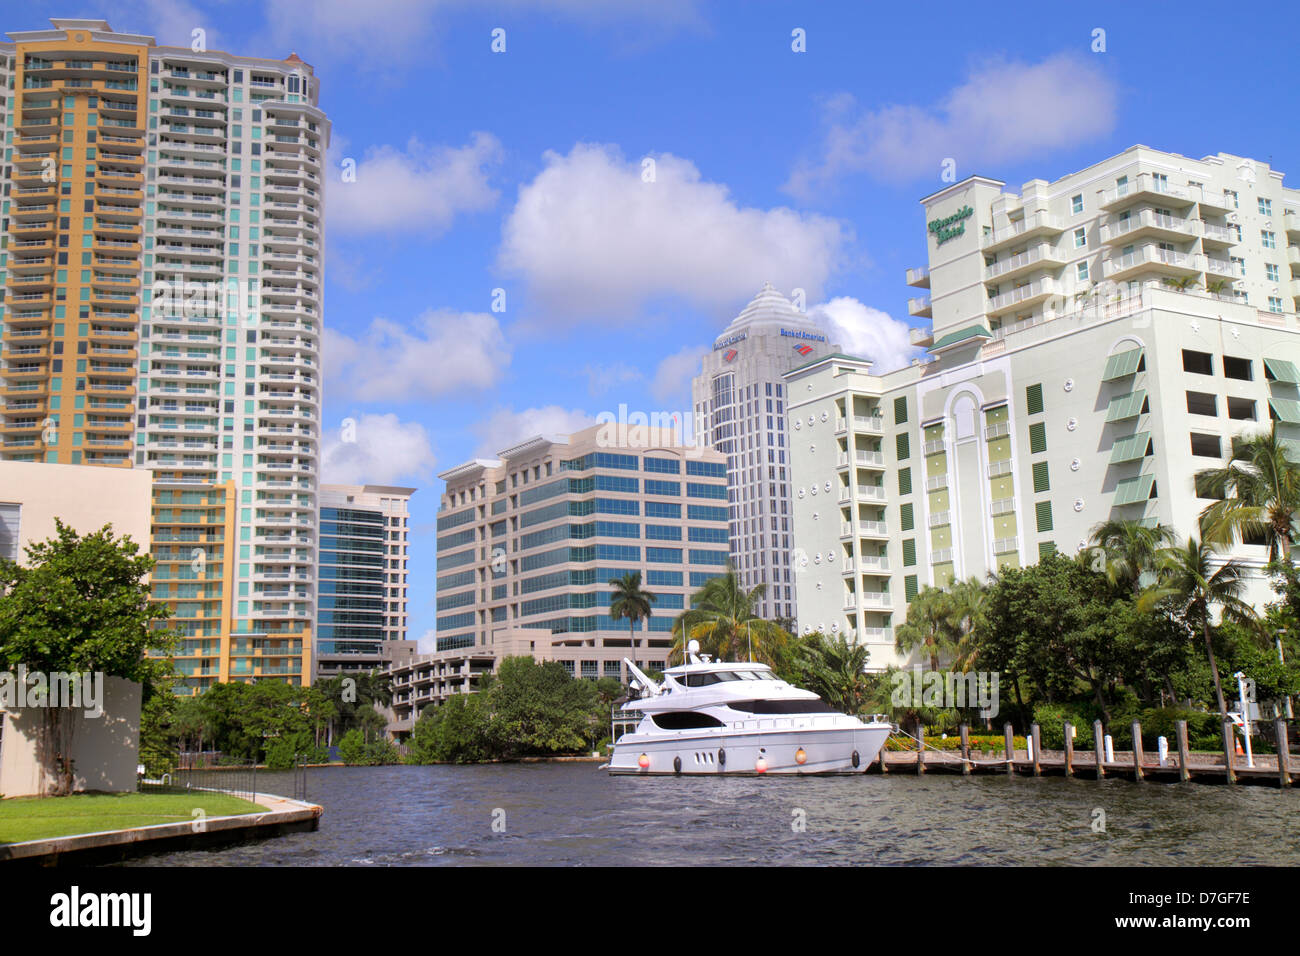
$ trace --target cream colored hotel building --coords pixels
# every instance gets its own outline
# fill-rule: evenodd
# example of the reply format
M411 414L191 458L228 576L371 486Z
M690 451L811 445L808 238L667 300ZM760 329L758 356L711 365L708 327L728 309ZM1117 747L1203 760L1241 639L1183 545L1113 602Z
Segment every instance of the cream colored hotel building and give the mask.
M1033 563L1050 548L1074 554L1096 524L1114 516L1172 525L1182 537L1196 531L1196 516L1210 502L1198 494L1193 474L1224 462L1234 435L1277 425L1285 436L1300 439L1300 336L1297 324L1300 276L1300 195L1265 163L1223 153L1198 160L1137 146L1054 182L1031 180L1015 193L996 180L973 176L922 199L930 263L907 272L908 284L926 292L910 301L909 313L933 324L912 334L929 359L901 369L873 369L869 361L837 354L816 359L787 373L797 596L799 630L847 633L870 646L873 669L898 662L892 634L919 588ZM1263 545L1241 542L1232 555L1258 571L1267 558ZM1271 598L1265 579L1255 576L1248 597L1258 606Z

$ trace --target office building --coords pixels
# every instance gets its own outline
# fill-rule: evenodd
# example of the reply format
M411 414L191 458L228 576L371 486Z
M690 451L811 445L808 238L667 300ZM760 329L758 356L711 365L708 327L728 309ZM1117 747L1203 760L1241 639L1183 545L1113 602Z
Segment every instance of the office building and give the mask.
M368 485L321 485L320 494L319 604L316 637L316 672L319 677L379 669L393 662L385 647L406 640L409 521L409 502L415 488Z
M691 387L697 433L705 446L724 454L727 465L729 526L732 559L747 589L766 583L765 592L755 611L768 620L794 621L796 614L796 597L791 575L792 555L784 374L794 367L833 351L825 333L768 283L716 339Z

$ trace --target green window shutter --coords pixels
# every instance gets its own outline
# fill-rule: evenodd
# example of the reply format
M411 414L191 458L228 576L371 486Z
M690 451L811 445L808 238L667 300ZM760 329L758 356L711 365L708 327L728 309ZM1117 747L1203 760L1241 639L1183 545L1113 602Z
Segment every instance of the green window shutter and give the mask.
M1266 373L1266 378L1292 384L1300 384L1300 374L1294 364L1288 361L1277 359L1272 359L1265 357L1264 362Z
M909 435L905 432L896 434L896 453L899 461L909 459L910 453Z
M1144 349L1138 348L1110 356L1102 376L1102 381L1110 381L1131 375L1138 371L1144 354Z
M915 566L916 562L916 552L915 539L907 539L902 542L903 563L905 567Z
M1027 387L1026 391L1027 411L1028 414L1039 414L1043 412L1043 402L1042 385L1039 383Z
M1138 417L1147 407L1146 403L1147 395L1146 390L1137 390L1137 391L1116 397L1110 400L1107 411L1106 422L1111 423Z
M1050 490L1049 479L1049 467L1046 461L1033 463L1033 475L1034 491L1037 493L1045 492Z
M1288 424L1300 424L1300 402L1289 399L1269 397L1269 404L1274 416L1279 420Z
M1030 449L1031 453L1036 454L1046 452L1047 446L1045 424L1040 422L1031 425L1029 430L1030 440Z
M898 473L899 495L909 495L912 491L912 486L910 468L903 468Z
M897 397L894 402L894 418L896 424L906 423L908 419L907 402L905 397Z
M913 506L910 502L900 505L900 530L907 531L913 530L914 526Z
M1035 506L1036 514L1036 523L1037 531L1042 532L1053 530L1052 511L1050 501L1037 502Z
M1150 438L1150 432L1142 432L1135 435L1119 439L1112 445L1112 452L1109 463L1114 464L1137 460L1145 457Z
M1045 541L1039 543L1038 547L1040 560L1048 555L1055 553L1057 549L1055 543L1051 541Z
M918 585L918 580L916 575L909 575L905 577L905 599L909 602L917 596L919 590Z

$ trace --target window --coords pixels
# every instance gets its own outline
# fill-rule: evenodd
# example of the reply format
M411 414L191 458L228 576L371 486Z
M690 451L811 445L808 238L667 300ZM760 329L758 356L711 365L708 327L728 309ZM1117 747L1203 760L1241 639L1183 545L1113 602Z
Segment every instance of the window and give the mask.
M914 521L913 506L910 502L900 505L899 513L901 530L908 531L913 530L914 526Z
M1075 229L1073 234L1074 238L1074 248L1085 248L1087 244L1086 234L1086 230L1083 226Z
M904 586L905 600L909 602L917 596L918 592L918 579L916 575L907 575L904 580Z
M1208 353L1184 349L1182 350L1183 366L1185 371L1194 374L1213 375L1213 369L1212 356Z
M1187 413L1205 416L1217 416L1217 398L1213 394L1188 391L1186 397Z
M1260 215L1267 216L1272 216L1272 212L1271 199L1260 197L1258 200L1258 210Z
M1038 533L1053 530L1052 511L1050 501L1039 502L1035 505L1036 521L1036 526Z
M1223 359L1224 375L1229 378L1247 381L1253 380L1253 363L1250 359L1224 355Z
M1045 423L1039 422L1031 425L1029 430L1030 442L1030 450L1032 454L1045 453L1047 446L1045 428Z
M1281 298L1276 296L1268 296L1268 311L1272 313L1283 313L1283 303Z
M915 539L905 539L902 544L903 565L906 567L911 567L916 565L916 544Z
M1193 456L1202 457L1221 458L1220 446L1220 437L1213 435L1190 433L1191 452Z
M1210 481L1203 474L1194 474L1194 481L1196 498L1205 499L1222 500L1224 496L1222 492L1214 490Z
M1083 212L1083 194L1077 194L1071 198L1071 212L1076 215Z
M896 424L902 424L907 422L907 404L905 396L894 399L894 418Z
M1230 256L1231 274L1240 278L1245 275L1245 262L1244 258L1235 256ZM1240 236L1238 235L1238 241L1240 241Z
M1243 398L1227 397L1227 411L1229 419L1242 420L1256 420L1255 401Z
M1276 249L1276 237L1274 232L1270 230L1261 230L1261 243L1263 248L1272 249Z
M1055 543L1051 541L1039 542L1038 548L1040 560L1056 552L1057 550Z
M1277 265L1269 263L1270 264L1265 264L1266 280L1275 283L1280 281L1280 271Z
M899 470L898 475L899 495L910 495L912 492L912 486L910 468L904 468Z
M1046 461L1033 463L1033 480L1035 493L1040 493L1050 491L1049 476L1049 467Z
M909 437L907 433L900 433L896 435L896 452L898 460L907 460L910 456L910 450Z
M1027 386L1026 392L1027 414L1039 414L1043 412L1043 396L1041 383Z

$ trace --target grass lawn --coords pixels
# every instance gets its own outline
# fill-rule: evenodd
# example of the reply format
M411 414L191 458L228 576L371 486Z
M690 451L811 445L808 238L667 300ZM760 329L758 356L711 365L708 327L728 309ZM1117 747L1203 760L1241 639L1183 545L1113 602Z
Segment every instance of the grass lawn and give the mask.
M222 794L201 793L185 794L151 793L84 793L60 797L28 797L0 800L0 844L166 823L193 822L195 809L202 809L208 818L257 812L264 809L246 800Z

